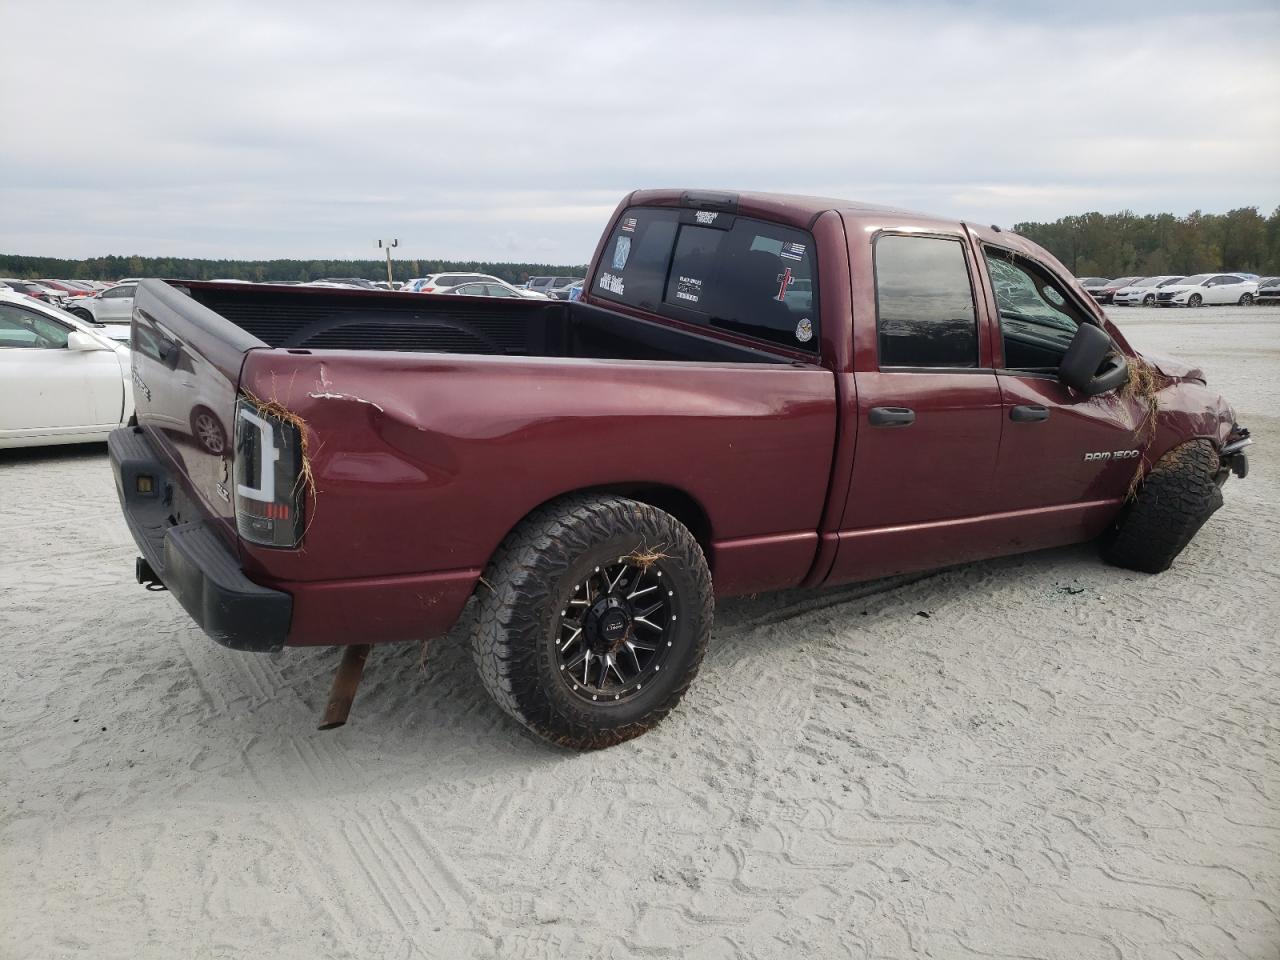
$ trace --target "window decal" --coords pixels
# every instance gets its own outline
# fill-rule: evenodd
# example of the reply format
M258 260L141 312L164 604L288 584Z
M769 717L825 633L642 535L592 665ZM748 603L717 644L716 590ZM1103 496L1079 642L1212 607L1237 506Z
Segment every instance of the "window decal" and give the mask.
M613 254L612 263L613 270L621 270L625 269L631 248L631 237L619 236L616 241L615 249Z
M697 304L700 300L702 291L702 279L683 276L679 276L675 298Z

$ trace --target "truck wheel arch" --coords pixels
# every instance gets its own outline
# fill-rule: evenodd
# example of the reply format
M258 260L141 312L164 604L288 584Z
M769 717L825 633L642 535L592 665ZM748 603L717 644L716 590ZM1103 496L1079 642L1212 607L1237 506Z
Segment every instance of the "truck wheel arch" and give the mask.
M621 496L642 502L668 513L689 529L706 556L709 567L714 576L714 564L712 546L713 527L708 513L702 503L685 491L669 485L658 483L635 482L602 485L566 490L533 506L512 524L491 553L491 557L516 527L520 526L532 514L548 504L565 497L584 495L607 496Z

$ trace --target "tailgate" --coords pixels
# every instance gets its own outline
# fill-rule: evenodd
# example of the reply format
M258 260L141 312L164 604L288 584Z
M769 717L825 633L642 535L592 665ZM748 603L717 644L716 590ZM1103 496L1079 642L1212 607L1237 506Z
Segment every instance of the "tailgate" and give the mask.
M136 297L132 333L132 374L138 424L143 427L159 454L171 464L174 479L185 487L193 501L192 506L222 523L213 525L234 542L235 520L233 505L235 468L233 452L238 381L245 354L267 344L191 298L182 289L158 280L142 280Z

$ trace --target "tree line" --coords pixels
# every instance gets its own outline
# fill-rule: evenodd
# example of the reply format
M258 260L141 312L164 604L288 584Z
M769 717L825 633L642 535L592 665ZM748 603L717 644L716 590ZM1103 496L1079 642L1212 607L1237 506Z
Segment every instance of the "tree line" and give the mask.
M1012 229L1049 250L1077 276L1188 275L1201 272L1247 272L1262 275L1280 275L1280 207L1264 218L1255 207L1242 207L1223 214L1208 214L1197 211L1181 218L1170 214L1136 215L1128 211L1115 214L1090 213L1064 217L1050 223L1017 223Z
M386 260L245 260L126 256L106 256L80 260L0 254L0 277L103 280L114 280L126 277L155 277L197 280L228 279L252 281L308 281L331 277L361 277L373 280L387 280ZM522 283L532 275L583 276L585 265L570 266L536 263L500 263L473 261L422 260L392 260L393 279L402 281L440 272L458 271L486 273L514 283Z
M1255 207L1241 207L1220 215L1194 212L1181 218L1172 214L1092 213L1062 217L1050 223L1028 222L1015 224L1014 231L1046 247L1077 276L1186 275L1198 272L1238 271L1280 276L1280 207L1264 218ZM78 260L0 254L0 277L110 280L134 276L205 280L214 279L307 281L331 277L387 278L384 260L229 260L127 256L109 256ZM460 271L487 273L518 284L535 275L583 275L585 265L431 260L392 260L393 278L401 281L437 272Z

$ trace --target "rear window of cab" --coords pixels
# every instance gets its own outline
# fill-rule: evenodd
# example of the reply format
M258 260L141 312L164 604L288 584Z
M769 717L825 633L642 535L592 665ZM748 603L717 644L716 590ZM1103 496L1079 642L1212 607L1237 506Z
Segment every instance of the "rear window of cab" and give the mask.
M631 207L619 219L605 249L592 284L592 294L675 319L743 334L793 349L818 352L818 309L814 243L808 232L728 213L688 209Z

